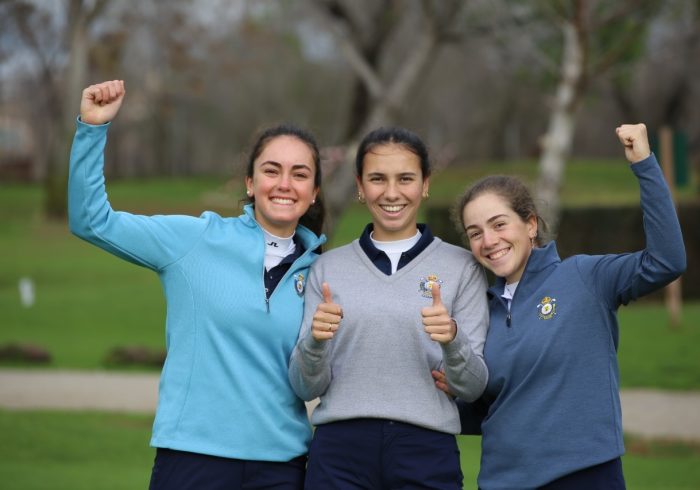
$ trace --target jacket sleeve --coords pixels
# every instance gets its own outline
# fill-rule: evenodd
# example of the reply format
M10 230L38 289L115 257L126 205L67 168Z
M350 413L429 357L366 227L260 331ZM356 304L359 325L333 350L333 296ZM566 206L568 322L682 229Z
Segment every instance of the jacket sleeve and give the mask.
M639 180L644 232L646 245L644 250L632 253L597 256L577 256L577 264L579 271L595 289L594 293L602 297L609 307L613 309L654 291L673 281L686 270L686 257L682 234L675 208L669 189L654 155L630 167Z
M68 214L70 231L75 235L119 257L150 269L159 270L180 258L194 245L205 229L207 220L188 216L142 216L113 210L106 195L104 173L104 152L109 124L95 126L86 124L78 120L70 157L68 192Z
M450 388L455 395L468 402L476 400L483 392L488 382L488 372L483 357L483 350L487 332L489 319L487 297L487 285L484 271L480 265L474 260L470 253L468 265L465 270L453 307L452 315L458 326L457 335L453 341L442 346L445 372Z
M331 355L332 343L328 341L316 341L311 334L311 325L316 308L323 300L321 283L317 266L322 258L311 267L305 295L304 315L298 341L292 353L289 368L289 380L297 396L306 401L310 401L324 394L331 381Z

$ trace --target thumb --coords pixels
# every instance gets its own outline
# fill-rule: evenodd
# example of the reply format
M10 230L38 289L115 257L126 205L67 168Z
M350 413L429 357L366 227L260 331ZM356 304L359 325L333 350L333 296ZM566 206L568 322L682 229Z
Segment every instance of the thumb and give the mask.
M325 304L326 303L332 303L332 296L331 292L330 287L325 281L322 285L322 291Z
M440 287L439 283L436 282L432 284L431 290L433 301L433 306L438 306L442 304Z

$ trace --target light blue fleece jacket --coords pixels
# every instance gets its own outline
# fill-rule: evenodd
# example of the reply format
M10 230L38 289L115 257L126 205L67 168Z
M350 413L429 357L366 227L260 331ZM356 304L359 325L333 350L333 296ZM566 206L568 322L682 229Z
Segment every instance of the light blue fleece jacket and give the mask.
M264 244L263 231L255 220L252 207L247 205L242 216L224 218L213 212L205 212L200 217L182 216L141 216L113 210L108 202L103 177L104 155L108 125L92 126L78 121L71 154L69 184L69 225L74 234L121 258L155 271L161 280L167 304L166 337L167 357L161 375L158 404L151 442L152 446L232 458L269 461L286 461L306 453L311 435L304 403L294 393L288 379L288 361L297 339L303 313L303 292L309 267L317 256L312 252L326 240L300 225L295 232L306 250L290 268L267 301L263 276Z
M600 255L577 255L561 261L554 243L533 250L512 301L510 318L505 300L501 296L504 284L502 277L490 291L490 326L483 352L490 375L484 398L491 404L482 425L482 456L478 485L483 490L524 490L538 487L570 473L617 458L624 453L617 356L619 330L616 312L618 308L669 283L685 270L686 260L682 235L671 197L654 155L630 167L639 180L646 249L635 253Z

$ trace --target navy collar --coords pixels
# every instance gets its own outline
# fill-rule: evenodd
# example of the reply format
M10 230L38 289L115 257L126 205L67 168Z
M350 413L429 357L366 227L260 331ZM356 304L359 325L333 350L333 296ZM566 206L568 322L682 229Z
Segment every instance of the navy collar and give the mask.
M367 256L380 271L387 275L391 275L391 262L386 253L375 247L371 240L370 235L373 230L373 223L368 223L359 239L359 244ZM434 236L426 224L418 224L417 227L421 234L419 241L410 249L402 254L396 270L400 269L421 253L433 240Z
M301 239L296 233L293 238L295 245L295 251L292 253L284 257L280 263L275 267L285 264L291 264L302 255L306 250L303 243Z
M265 270L264 279L266 295L268 299L279 283L295 261L306 251L301 240L296 233L293 239L296 247L294 252L284 257L280 263L269 270Z

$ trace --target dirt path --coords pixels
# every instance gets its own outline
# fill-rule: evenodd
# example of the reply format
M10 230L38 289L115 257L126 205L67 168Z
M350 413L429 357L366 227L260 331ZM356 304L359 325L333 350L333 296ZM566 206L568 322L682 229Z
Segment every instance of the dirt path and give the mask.
M86 410L125 411L150 413L154 411L157 403L158 374L104 372L17 370L0 370L0 407L17 410L31 409ZM673 392L642 389L622 391L623 425L627 433L650 438L667 438L700 442L700 392Z

